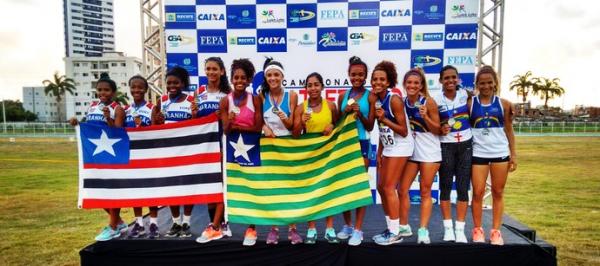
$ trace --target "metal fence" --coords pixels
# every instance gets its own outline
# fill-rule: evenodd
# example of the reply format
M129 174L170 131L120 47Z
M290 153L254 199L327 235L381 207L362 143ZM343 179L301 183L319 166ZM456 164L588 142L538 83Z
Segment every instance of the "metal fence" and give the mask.
M556 134L576 135L581 134L596 134L600 135L600 122L532 122L526 121L524 122L514 122L513 127L517 135ZM18 122L9 122L5 124L0 123L0 136L57 136L74 135L75 129L67 123L48 123L38 122L34 123Z

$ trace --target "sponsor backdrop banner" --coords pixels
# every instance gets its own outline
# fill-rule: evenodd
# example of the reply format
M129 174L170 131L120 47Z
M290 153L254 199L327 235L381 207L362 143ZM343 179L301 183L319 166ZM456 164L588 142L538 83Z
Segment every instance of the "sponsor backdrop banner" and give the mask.
M437 79L442 65L451 64L458 68L463 88L473 89L477 40L478 0L385 0L379 1L363 0L165 0L165 27L167 59L167 67L178 65L187 69L192 77L189 92L206 83L203 68L205 59L212 56L219 56L224 60L228 72L232 60L238 58L250 58L258 71L255 81L262 81L262 66L267 55L284 64L285 72L284 84L286 88L297 90L303 100L307 93L302 89L307 75L315 70L323 75L325 84L324 97L334 101L339 93L351 87L347 75L348 59L354 55L361 57L369 66L370 70L381 60L389 60L395 63L400 77L410 68L418 66L424 69L429 87L434 92L442 88ZM252 88L255 92L261 82L254 82ZM433 189L435 195L439 194L436 180ZM370 187L375 188L374 178ZM374 168L369 171L374 176Z

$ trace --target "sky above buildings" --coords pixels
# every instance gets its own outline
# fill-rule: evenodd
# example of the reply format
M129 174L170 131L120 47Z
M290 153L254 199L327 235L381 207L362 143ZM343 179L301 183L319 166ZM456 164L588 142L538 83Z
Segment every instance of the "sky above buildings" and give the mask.
M508 91L508 85L515 75L531 70L535 76L559 78L567 93L564 97L549 102L550 105L561 106L570 109L575 105L600 106L600 83L592 80L600 70L600 12L600 1L592 0L530 0L526 1L508 0L505 9L504 48L502 78L502 96L510 99L515 102L520 101L514 92ZM1 0L0 8L0 99L22 99L22 86L39 86L44 79L49 79L56 70L64 75L64 38L62 0ZM114 18L116 50L125 52L127 55L141 57L142 52L141 47L139 0L114 0ZM534 104L544 104L537 98L532 98Z

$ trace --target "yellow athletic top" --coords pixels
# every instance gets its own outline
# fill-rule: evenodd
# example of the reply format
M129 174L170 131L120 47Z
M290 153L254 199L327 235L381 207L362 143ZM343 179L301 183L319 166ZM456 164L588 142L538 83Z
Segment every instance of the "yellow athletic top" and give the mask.
M321 105L322 105L321 109L318 113L313 110L311 114L311 118L306 122L306 133L322 133L326 127L328 125L332 123L332 114L328 105L327 100L323 99ZM303 109L306 114L308 106L308 98L303 104Z

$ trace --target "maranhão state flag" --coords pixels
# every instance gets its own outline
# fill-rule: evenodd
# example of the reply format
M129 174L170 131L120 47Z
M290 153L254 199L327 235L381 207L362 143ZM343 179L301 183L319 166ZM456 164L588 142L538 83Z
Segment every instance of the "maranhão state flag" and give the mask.
M216 115L176 123L137 128L115 128L82 122L77 128L79 159L79 192L78 207L83 208L108 208L175 205L218 202L223 202L223 190L219 124Z

